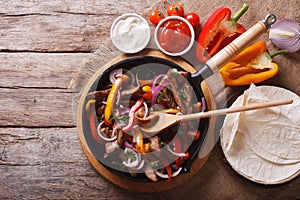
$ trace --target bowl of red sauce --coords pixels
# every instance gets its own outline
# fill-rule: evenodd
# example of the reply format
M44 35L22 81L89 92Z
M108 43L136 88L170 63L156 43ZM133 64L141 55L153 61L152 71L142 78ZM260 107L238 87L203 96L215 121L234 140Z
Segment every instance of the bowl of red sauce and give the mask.
M192 48L194 41L195 35L194 30L192 26L187 20L182 17L176 16L171 16L164 18L156 27L154 35L156 46L164 53L171 56L180 56L186 53Z

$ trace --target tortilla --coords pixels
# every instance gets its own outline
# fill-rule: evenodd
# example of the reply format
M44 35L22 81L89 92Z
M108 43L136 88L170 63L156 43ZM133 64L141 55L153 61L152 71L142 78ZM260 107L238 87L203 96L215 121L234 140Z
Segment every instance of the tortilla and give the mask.
M225 156L232 167L235 170L240 174L249 179L256 182L266 184L276 184L288 181L300 174L300 98L295 94L285 89L271 86L259 86L251 85L247 91L234 102L232 106L238 106L245 104L292 98L294 100L293 104L270 108L262 109L227 115L225 119L224 124L221 130L221 143Z

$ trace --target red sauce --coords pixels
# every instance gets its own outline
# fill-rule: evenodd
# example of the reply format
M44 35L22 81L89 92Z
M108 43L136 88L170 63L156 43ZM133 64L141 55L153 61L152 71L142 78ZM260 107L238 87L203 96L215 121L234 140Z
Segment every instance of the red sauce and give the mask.
M159 42L161 47L165 50L171 53L177 53L182 51L187 48L190 42L191 38L191 33L188 25L182 21L178 20L169 20L162 24L162 25L158 31L158 40Z

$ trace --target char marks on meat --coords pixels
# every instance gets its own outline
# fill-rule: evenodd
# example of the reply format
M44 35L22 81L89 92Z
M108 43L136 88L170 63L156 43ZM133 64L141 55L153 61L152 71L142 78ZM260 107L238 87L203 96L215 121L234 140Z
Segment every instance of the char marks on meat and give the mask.
M177 108L177 104L174 99L172 92L167 88L165 88L167 87L163 88L161 92L164 98L165 103L166 103L168 108L172 108L176 109Z
M185 105L187 114L193 113L193 106L190 105L193 105L192 99L193 97L193 91L191 85L187 83L184 83L182 90L182 92L184 95L184 97L182 97L185 101Z
M170 88L173 94L175 101L179 107L179 108L183 114L187 114L187 106L186 104L181 97L179 92L182 88L182 86L186 81L185 77L183 77L176 69L172 69L167 72L167 75L170 82Z
M125 135L121 129L117 129L116 131L117 137L117 144L118 144L121 149L125 140Z
M110 89L106 89L108 90L103 90L91 92L87 94L87 98L88 100L93 99L97 100L95 101L99 103L99 102L106 101L109 93L110 91Z

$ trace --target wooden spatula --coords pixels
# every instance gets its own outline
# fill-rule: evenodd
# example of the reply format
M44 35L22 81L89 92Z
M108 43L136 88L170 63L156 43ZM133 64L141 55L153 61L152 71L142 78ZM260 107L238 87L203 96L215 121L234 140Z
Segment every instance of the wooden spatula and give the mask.
M234 107L216 110L213 110L205 112L195 113L187 115L174 115L161 112L157 111L150 113L150 116L149 116L152 120L150 124L146 126L142 126L141 128L148 136L150 135L154 135L163 130L164 130L173 125L183 121L195 120L196 119L205 118L218 115L223 115L231 113L246 111L264 108L285 105L290 104L294 101L292 99L288 99L286 100L272 101L268 102L251 104L238 107Z

